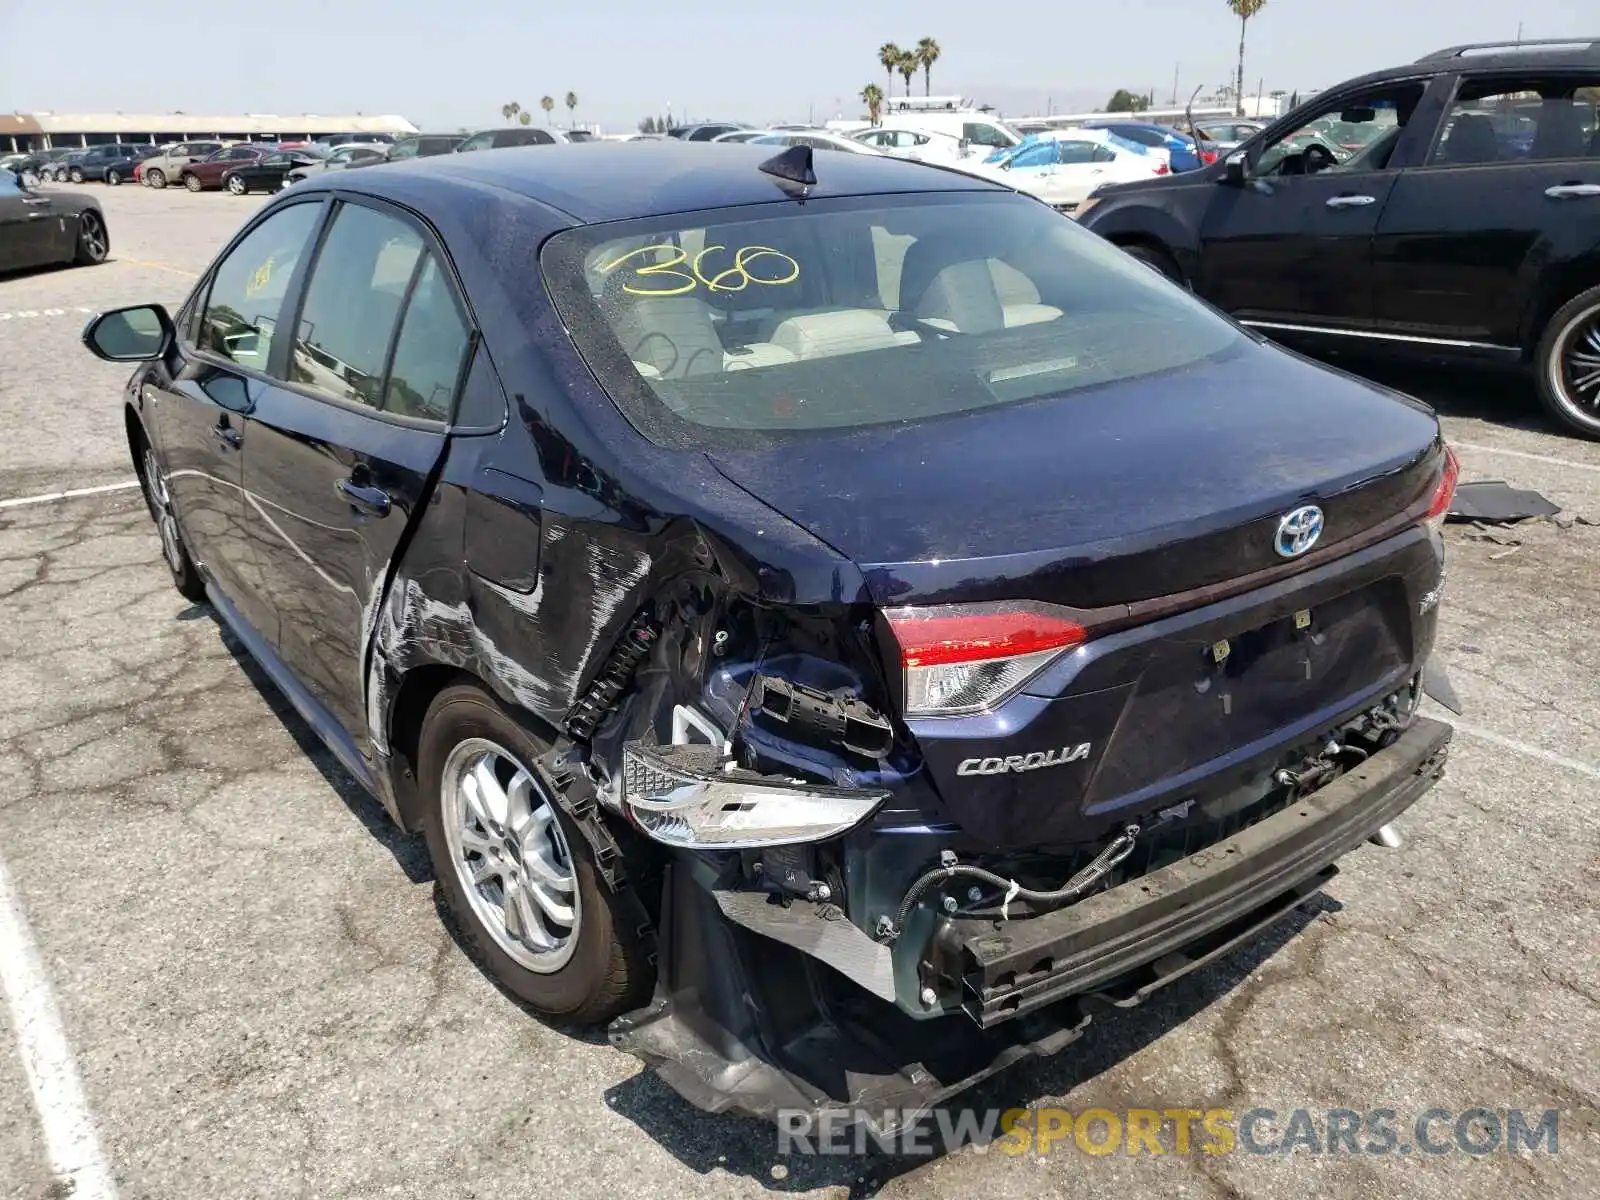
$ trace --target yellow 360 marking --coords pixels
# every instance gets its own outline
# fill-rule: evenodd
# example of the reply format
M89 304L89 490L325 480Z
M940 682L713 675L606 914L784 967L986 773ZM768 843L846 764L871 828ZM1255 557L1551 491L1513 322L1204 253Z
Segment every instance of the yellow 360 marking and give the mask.
M793 258L772 247L752 245L742 247L732 253L732 264L710 274L705 262L710 255L729 252L726 246L710 245L695 254L692 261L683 249L669 243L642 246L627 252L600 267L601 274L607 274L630 262L658 252L666 252L666 260L635 265L631 277L621 288L627 294L643 297L665 297L683 295L703 286L710 292L738 292L753 284L777 286L794 282L800 276L800 266Z

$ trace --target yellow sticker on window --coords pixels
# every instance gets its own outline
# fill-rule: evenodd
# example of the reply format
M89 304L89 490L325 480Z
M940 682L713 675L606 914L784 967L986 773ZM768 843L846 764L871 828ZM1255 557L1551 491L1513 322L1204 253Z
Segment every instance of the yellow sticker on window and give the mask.
M257 269L252 275L246 286L245 293L247 297L255 295L269 285L272 278L275 264L275 256L269 256Z

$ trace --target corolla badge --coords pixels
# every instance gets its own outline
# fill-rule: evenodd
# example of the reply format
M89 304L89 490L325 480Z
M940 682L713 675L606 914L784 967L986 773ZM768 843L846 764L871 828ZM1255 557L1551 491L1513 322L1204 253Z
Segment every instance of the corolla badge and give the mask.
M1298 557L1309 551L1317 542L1324 528L1324 515L1319 506L1305 505L1289 512L1279 519L1274 541L1274 549L1279 556L1286 558Z
M964 759L957 767L957 775L994 775L1012 772L1020 773L1062 765L1087 759L1091 752L1091 743L1082 743L1075 745L1017 756Z

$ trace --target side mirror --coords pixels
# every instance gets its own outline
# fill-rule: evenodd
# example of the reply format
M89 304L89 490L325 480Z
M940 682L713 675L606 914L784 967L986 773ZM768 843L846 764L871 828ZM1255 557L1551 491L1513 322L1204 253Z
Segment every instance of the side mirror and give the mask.
M1247 154L1241 150L1237 150L1225 157L1222 181L1234 186L1244 186L1247 177L1248 159Z
M130 307L108 311L90 319L82 334L82 342L97 357L110 362L152 361L164 357L174 344L175 332L172 320L163 306L157 304Z

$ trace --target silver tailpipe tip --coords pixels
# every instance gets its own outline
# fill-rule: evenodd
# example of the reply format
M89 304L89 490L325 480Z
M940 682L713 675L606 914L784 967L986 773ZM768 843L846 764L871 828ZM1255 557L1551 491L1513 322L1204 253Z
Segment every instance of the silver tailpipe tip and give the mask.
M1393 824L1386 823L1377 830L1369 839L1372 843L1388 849L1398 849L1403 847L1404 839Z

